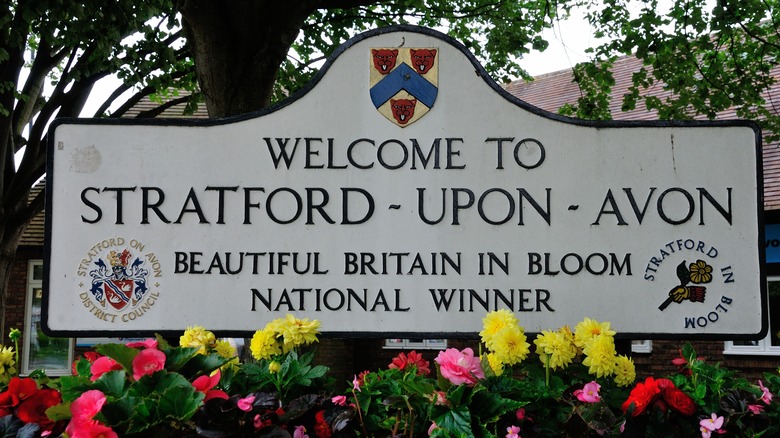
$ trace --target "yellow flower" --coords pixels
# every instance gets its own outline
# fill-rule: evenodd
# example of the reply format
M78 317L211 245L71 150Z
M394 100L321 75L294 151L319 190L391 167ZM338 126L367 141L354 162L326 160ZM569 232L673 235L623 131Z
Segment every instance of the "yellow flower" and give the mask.
M191 327L188 327L180 338L179 345L185 347L199 347L198 354L204 354L215 345L216 341L215 335L201 326L195 326Z
M285 318L278 322L274 322L273 327L284 337L283 346L285 354L296 347L303 345L308 345L317 341L318 329L321 323L317 320L301 319L296 319L293 315L287 314Z
M616 362L615 358L616 354L615 346L613 337L602 333L593 337L586 346L583 351L586 356L582 363L589 368L589 373L601 377L605 377L611 375L614 371L616 366Z
M526 341L527 339L523 331L519 326L508 326L501 330L493 336L494 354L504 365L513 365L519 363L526 358L530 351L530 344Z
M0 383L6 384L10 381L12 377L16 375L15 360L15 355L13 347L2 347L0 350Z
M280 371L281 367L281 364L277 361L273 361L269 363L269 373L274 374Z
M697 260L696 263L691 263L689 267L690 275L690 280L694 283L700 284L703 283L709 283L712 279L712 272L713 268L704 261L702 260Z
M541 333L533 342L537 346L536 350L543 364L548 365L551 369L564 368L572 362L577 353L577 349L567 336L566 331L559 331L555 332L547 330Z
M250 350L254 358L258 360L269 359L273 356L278 355L282 353L279 343L277 343L277 333L274 331L266 328L261 330L256 331L253 336L250 343Z
M212 350L221 357L232 359L220 368L224 369L231 367L235 367L239 366L239 362L236 349L231 343L225 340L217 340Z
M602 334L610 337L614 336L616 332L610 329L610 322L600 322L586 318L575 326L575 330L574 337L576 346L580 348L584 349L591 340L595 337Z
M620 355L615 358L614 382L620 386L628 386L633 384L636 378L635 366L632 359L624 355Z
M479 333L483 341L489 350L494 350L493 343L495 335L506 327L518 326L518 321L515 315L507 309L500 309L488 313L483 320L483 330Z
M490 353L486 356L489 365L491 369L496 376L501 376L503 373L503 364L495 353Z

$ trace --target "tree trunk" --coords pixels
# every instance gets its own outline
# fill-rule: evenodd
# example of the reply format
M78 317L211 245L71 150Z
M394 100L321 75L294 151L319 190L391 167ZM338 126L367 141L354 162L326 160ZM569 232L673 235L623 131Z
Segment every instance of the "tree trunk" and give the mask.
M269 104L277 72L306 19L315 8L314 2L309 1L247 0L232 0L224 3L211 0L180 0L178 6L183 18L183 25L193 54L199 86L204 95L210 119L242 114L263 108Z
M20 224L3 224L3 230L0 239L0 279L2 288L0 291L0 309L2 309L0 319L0 345L8 343L6 332L7 301L9 294L10 281L16 252L27 224L26 223ZM20 369L21 364L17 364L17 369Z

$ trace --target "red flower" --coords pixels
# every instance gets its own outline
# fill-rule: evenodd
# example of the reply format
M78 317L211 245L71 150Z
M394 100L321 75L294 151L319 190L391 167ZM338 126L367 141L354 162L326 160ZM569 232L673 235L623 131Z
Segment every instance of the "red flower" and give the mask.
M693 415L696 411L697 407L691 397L690 397L682 391L674 387L668 388L662 391L663 398L666 402L674 411L687 416Z
M26 423L37 423L42 429L47 430L51 428L54 424L47 416L45 412L48 408L61 403L62 399L60 394L57 390L45 388L37 391L31 396L24 400L18 407L16 414L19 419Z
M631 406L635 406L631 416L637 416L644 412L648 406L649 406L654 402L660 391L656 382L652 377L648 377L644 383L640 382L632 390L627 400L623 403L622 408L623 412L627 413Z
M429 361L425 360L422 355L413 350L407 355L402 352L392 360L391 364L387 365L389 369L394 369L405 370L407 366L415 366L417 370L417 375L426 376L430 374Z
M23 378L13 377L8 384L7 392L10 396L11 402L11 406L16 407L24 400L31 396L38 391L37 384L32 378Z
M332 430L329 424L325 421L324 416L324 410L319 410L315 416L315 420L314 431L317 438L331 438L332 434Z
M197 378L191 383L196 390L205 394L204 402L214 398L218 398L227 400L230 397L224 391L212 389L219 383L221 376L220 370L218 371L212 376L208 376L204 375Z
M95 362L101 356L99 353L92 351L87 351L80 357L73 361L71 369L72 373L74 376L78 375L77 367L77 363L82 359L86 360L91 364Z
M0 418L7 415L11 415L13 412L13 406L14 408L11 392L7 391L0 394Z

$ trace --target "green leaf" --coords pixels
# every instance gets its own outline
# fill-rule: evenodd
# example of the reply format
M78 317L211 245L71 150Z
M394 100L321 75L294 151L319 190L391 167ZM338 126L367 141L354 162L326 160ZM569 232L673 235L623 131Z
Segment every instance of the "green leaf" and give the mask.
M62 420L66 420L71 419L72 415L70 411L70 403L62 403L48 408L45 412L47 417L54 422Z
M191 386L176 386L165 391L159 401L158 408L158 415L161 420L185 421L192 417L200 405L205 395L197 391Z
M215 370L228 363L232 359L223 357L217 354L211 354L205 355L201 354L197 354L182 365L178 372L191 379L200 375L208 375ZM175 371L175 369L165 367L171 371Z
M93 387L99 390L109 397L120 398L124 396L126 392L126 386L128 382L125 370L115 370L103 374L99 379L94 382Z
M69 402L74 400L80 396L84 392L93 388L93 384L88 377L82 376L64 376L59 379L60 385L60 391L64 402Z
M128 347L122 344L102 344L96 346L95 349L101 354L109 357L113 359L123 367L127 371L131 373L133 369L132 364L134 358L140 351L137 349Z
M170 371L178 372L191 360L198 356L202 356L197 353L199 349L198 347L176 347L162 350L166 355L166 361L165 368Z
M457 436L470 437L475 437L471 428L471 415L467 406L460 406L448 411L432 420L441 428L453 433Z

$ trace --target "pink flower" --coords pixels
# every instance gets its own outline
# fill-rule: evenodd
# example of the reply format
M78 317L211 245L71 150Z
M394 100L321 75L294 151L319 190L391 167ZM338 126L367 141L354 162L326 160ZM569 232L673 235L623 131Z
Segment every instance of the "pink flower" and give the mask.
M132 348L138 348L157 349L158 344L156 339L148 338L142 341L134 341L126 343L126 346Z
M434 395L436 398L435 404L438 405L449 405L449 403L446 397L446 392L442 391L436 391L435 390Z
M759 415L760 414L764 411L764 407L761 405L755 404L751 404L747 406L747 407L750 412L755 415Z
M353 379L353 390L361 393L360 382L358 378L356 374Z
M435 422L432 422L432 423L428 430L428 434L429 436L432 435L434 430L438 428Z
M309 438L309 436L305 433L307 429L303 426L297 426L294 431L293 436L293 438Z
M336 405L342 406L346 406L347 402L346 396L342 395L338 395L331 398L331 402Z
M150 375L160 370L164 369L166 358L164 353L156 349L146 349L141 351L140 351L132 361L133 373L133 378L137 380L146 375Z
M118 438L118 435L108 426L104 425L97 421L78 421L72 420L65 429L70 438Z
M719 429L723 426L724 418L725 417L719 416L715 413L711 413L711 418L706 418L700 421L701 428L706 429L711 432Z
M476 383L479 379L484 379L485 376L481 366L479 357L475 357L472 348L466 348L461 352L454 348L451 348L444 351L440 352L435 360L439 364L441 375L446 378L455 385L459 385L463 384L472 385Z
M703 426L700 426L700 431L702 434L702 438L710 438L712 433L712 431Z
M90 378L91 381L95 381L101 377L104 374L110 371L117 370L122 370L123 368L119 363L109 357L105 356L102 356L94 360L90 368L90 371L92 375Z
M506 438L520 438L519 434L521 429L520 428L520 427L515 426L511 426L506 428L507 431Z
M516 412L516 417L518 421L522 421L526 419L526 412L524 408L518 408Z
M224 391L212 389L219 383L221 377L221 373L219 370L211 376L204 375L195 379L192 383L193 386L196 390L205 394L204 402L214 398L218 398L227 400L230 397ZM250 406L247 410L241 409L245 411L251 410L251 401ZM254 401L254 397L252 397L252 402ZM144 351L150 351L149 349Z
M84 421L90 421L99 413L106 401L106 396L100 390L88 390L83 393L75 400L71 404L70 409L73 420Z
M248 396L244 398L239 399L237 403L237 407L241 410L245 412L247 412L251 411L253 407L253 403L256 397L252 395L253 396ZM206 376L201 376L204 377Z
M599 394L600 386L595 380L584 385L583 389L575 390L573 394L577 397L578 400L583 402L594 403L600 401L600 396Z
M769 404L770 404L773 398L773 394L769 391L769 389L764 386L761 380L758 381L759 385L759 386L762 391L762 395L761 399L764 403Z

